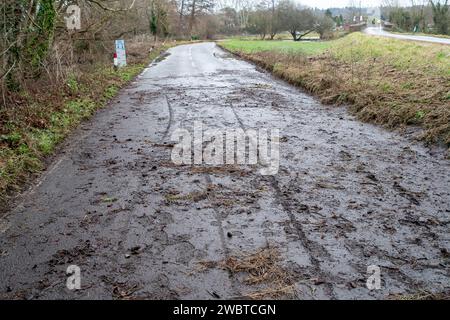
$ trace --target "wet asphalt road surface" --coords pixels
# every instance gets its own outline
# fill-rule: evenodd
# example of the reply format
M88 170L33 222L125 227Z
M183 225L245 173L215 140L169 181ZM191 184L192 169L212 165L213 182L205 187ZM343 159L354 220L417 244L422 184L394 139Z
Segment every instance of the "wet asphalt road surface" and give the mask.
M449 259L450 187L449 161L402 136L356 120L347 114L345 109L322 105L310 96L243 61L237 60L211 43L173 47L166 58L154 63L113 101L77 130L67 141L48 169L0 221L0 294L4 298L53 299L108 299L112 298L171 299L207 299L244 297L255 288L242 282L242 276L216 268L199 271L197 261L218 261L243 251L252 252L267 246L279 248L283 266L294 275L295 295L286 298L308 299L385 298L393 294L415 294L423 291L442 292L450 289ZM280 170L275 176L262 176L255 166L233 166L214 168L202 166L176 166L171 161L170 134L177 128L190 128L195 120L210 128L280 128ZM73 263L81 268L82 290L72 291L66 288L66 268ZM366 289L367 268L370 264L381 267L381 290Z
M369 27L364 30L365 34L394 38L404 40L416 41L436 43L439 44L445 44L450 45L450 39L448 38L441 38L430 36L417 35L405 34L397 34L391 33L382 29L378 27Z

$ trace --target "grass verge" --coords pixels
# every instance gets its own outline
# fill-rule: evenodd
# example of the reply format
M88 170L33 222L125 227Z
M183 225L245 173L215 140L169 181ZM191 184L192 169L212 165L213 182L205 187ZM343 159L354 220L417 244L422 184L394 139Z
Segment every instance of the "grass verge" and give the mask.
M287 54L313 55L322 53L323 51L331 46L331 42L320 41L302 42L297 42L286 40L279 41L277 40L270 41L254 40L231 39L220 43L220 45L233 52L249 54L256 54L264 52L275 52Z
M353 33L343 38L327 42L295 42L241 41L234 39L218 43L224 48L254 62L293 84L300 86L319 97L324 104L347 104L351 112L361 120L382 125L389 128L404 128L409 125L419 126L424 129L418 137L430 143L439 143L450 147L450 47L444 45L414 42L395 39L374 37L358 33Z
M100 108L104 107L108 101L118 93L119 89L128 83L137 75L154 59L175 43L157 45L149 52L148 48L137 47L136 53L129 47L129 65L116 71L109 65L99 65L87 71L71 75L61 87L37 88L34 92L30 90L21 92L14 97L15 103L14 107L7 107L0 110L0 212L7 209L6 204L9 197L23 187L24 183L31 175L40 171L45 167L44 162L45 158L53 153L57 145L74 129L84 120L89 118Z

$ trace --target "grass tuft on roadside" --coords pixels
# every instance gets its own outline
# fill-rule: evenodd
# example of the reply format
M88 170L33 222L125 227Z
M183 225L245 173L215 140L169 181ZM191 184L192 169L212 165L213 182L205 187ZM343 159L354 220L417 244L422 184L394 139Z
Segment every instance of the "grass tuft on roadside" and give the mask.
M295 295L294 284L294 278L290 271L285 268L282 264L281 254L277 248L271 247L265 247L253 252L245 252L238 255L234 255L220 261L199 261L197 264L198 268L197 271L203 272L209 269L216 268L226 270L234 275L243 275L242 282L248 285L257 287L255 291L249 292L238 298L261 299L287 297Z
M389 128L404 128L411 125L420 127L424 129L418 137L430 143L439 143L450 147L450 46L415 42L369 36L361 33L353 33L343 38L327 42L283 42L230 40L219 43L224 48L254 62L293 84L300 86L318 96L324 104L348 104L350 111L361 120L382 125Z

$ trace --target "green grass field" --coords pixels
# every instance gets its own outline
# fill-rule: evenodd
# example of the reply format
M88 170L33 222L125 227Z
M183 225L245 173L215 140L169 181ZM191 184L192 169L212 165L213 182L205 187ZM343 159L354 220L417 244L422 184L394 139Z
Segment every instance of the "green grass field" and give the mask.
M382 62L385 65L389 65L397 70L409 72L413 71L432 76L440 75L445 76L450 76L450 46L430 43L410 41L388 38L370 36L359 33L354 33L346 37L334 41L330 47L330 53L337 59L348 63L355 62L374 64Z
M272 41L262 40L252 40L230 39L221 43L226 49L233 51L240 51L246 53L254 53L266 51L276 51L298 53L309 55L315 55L321 53L330 47L333 41L326 42L324 41L303 41L297 42L286 40L276 40Z
M221 43L225 48L231 51L249 54L272 51L283 53L287 53L302 54L308 56L312 56L327 52L331 54L338 60L349 63L354 62L365 62L369 63L375 59L380 59L396 68L403 70L420 70L425 73L429 74L450 75L450 46L434 44L368 36L360 33L354 33L346 37L337 40L327 41L302 41L296 42L287 40L283 41L251 40L233 39L227 40Z

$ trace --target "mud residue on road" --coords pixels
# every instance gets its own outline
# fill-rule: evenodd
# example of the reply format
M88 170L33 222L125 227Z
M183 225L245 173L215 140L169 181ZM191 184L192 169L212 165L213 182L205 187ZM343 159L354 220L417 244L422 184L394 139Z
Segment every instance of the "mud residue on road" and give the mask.
M302 92L243 61L222 58L222 51L210 43L172 48L167 58L149 69L119 95L117 100L80 128L39 182L0 223L0 291L3 297L42 299L212 299L241 297L260 292L259 299L277 293L276 298L305 299L376 299L399 295L413 295L424 291L436 294L449 290L449 217L450 189L449 163L439 155L432 155L426 148L399 135L355 120L343 108L327 107ZM171 160L171 133L178 128L192 130L195 121L201 121L207 129L280 128L280 168L275 176L261 176L258 165L225 166L175 165ZM81 271L81 290L69 290L66 286L68 264L78 265ZM252 280L263 278L278 279L276 270L284 270L290 281L282 282L284 288L293 287L292 291L269 291L278 286ZM381 268L381 289L372 291L367 287L368 265ZM199 261L212 261L214 266L195 273ZM269 255L262 248L276 248L277 256Z

